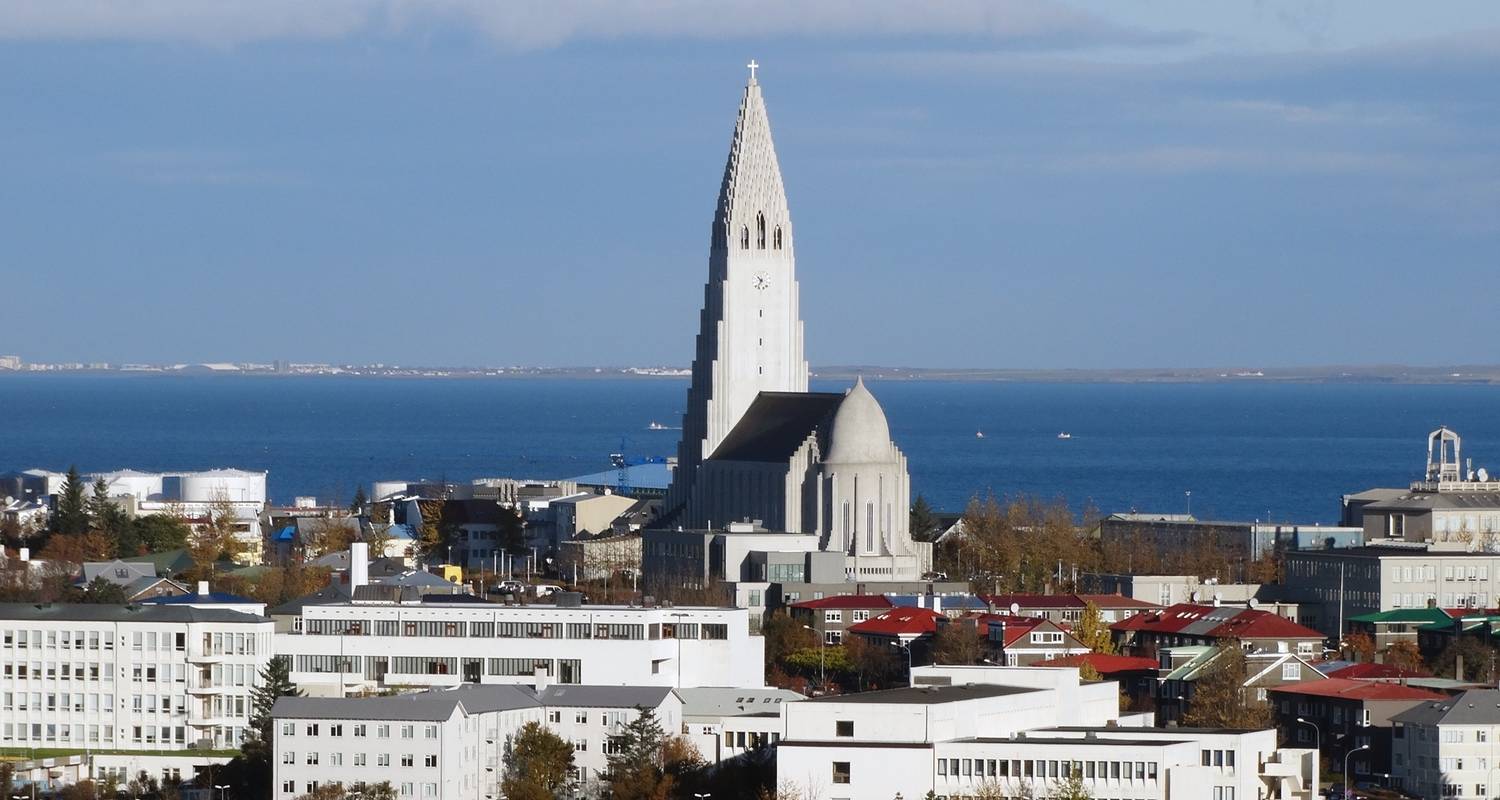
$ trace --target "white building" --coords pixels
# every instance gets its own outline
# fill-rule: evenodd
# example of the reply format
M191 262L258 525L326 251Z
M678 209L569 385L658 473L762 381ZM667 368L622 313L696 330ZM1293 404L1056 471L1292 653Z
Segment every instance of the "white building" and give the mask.
M1140 715L1122 718L1117 711L1117 686L1112 682L1080 683L1077 670L1066 668L937 667L913 670L914 687L808 700L782 706L783 730L777 753L778 783L834 800L887 800L897 794L917 799L931 792L940 797L966 796L986 786L1006 796L1042 796L1075 774L1093 797L1137 799L1179 797L1231 800L1313 796L1312 751L1277 749L1275 730L1248 731L1148 728Z
M611 742L644 708L652 711L668 735L675 735L682 723L682 701L670 687L606 686L548 686L543 682L536 688L520 685L473 685L388 697L338 698L281 698L274 707L274 797L286 800L312 791L319 786L337 783L353 788L389 780L399 796L467 800L498 798L504 755L512 737L527 722L540 722L574 746L574 779L582 792L604 779Z
M749 610L711 607L553 606L510 606L427 597L437 602L408 603L337 600L320 604L298 602L271 610L276 620L276 653L292 658L292 679L312 694L332 694L363 689L452 686L462 683L531 683L539 670L557 684L664 686L763 685L764 639L749 634Z
M715 764L765 749L781 740L781 704L804 700L804 695L788 690L771 688L755 689L728 687L696 687L675 690L682 701L683 735L693 744L708 763Z
M1469 690L1448 700L1422 704L1392 717L1392 776L1396 786L1423 798L1490 798L1500 794L1500 778L1496 774L1496 767L1500 767L1500 689Z
M0 604L0 673L3 677L3 708L0 713L0 747L124 751L188 751L192 749L233 749L243 740L249 722L251 690L272 653L272 624L269 619L231 611L176 605L133 606Z

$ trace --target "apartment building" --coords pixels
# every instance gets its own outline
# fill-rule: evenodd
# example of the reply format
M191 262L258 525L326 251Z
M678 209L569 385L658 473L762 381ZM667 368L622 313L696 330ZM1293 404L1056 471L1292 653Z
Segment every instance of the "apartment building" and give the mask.
M1312 797L1314 766L1311 750L1277 750L1275 730L1252 731L1148 728L1149 715L1121 716L1117 709L1117 689L1111 682L1080 683L1076 668L924 667L913 670L913 687L815 699L782 706L783 736L777 748L778 783L832 798L887 800L891 797L964 796L995 790L1002 796L1044 796L1075 775L1091 796L1134 799L1180 797L1244 800Z
M427 602L366 601L324 596L321 600L300 601L274 609L276 652L292 659L292 678L311 695L337 695L347 691L452 686L462 683L532 683L539 672L555 684L663 686L764 686L764 639L750 634L748 609L710 607L653 607L586 605L532 606L504 606L460 597L426 596Z
M1340 635L1352 617L1401 608L1490 608L1500 601L1500 553L1433 548L1427 545L1412 544L1404 546L1372 546L1320 552L1306 551L1285 553L1286 582L1292 597L1302 603L1302 620L1330 636Z
M272 653L272 623L266 618L232 611L177 605L118 606L85 604L43 605L0 603L0 674L3 678L3 716L0 720L0 746L63 750L160 751L237 748L249 725L251 690Z
M1500 763L1500 694L1497 689L1475 689L1451 698L1423 703L1392 717L1391 746L1391 772L1396 786L1423 798L1490 798L1500 793L1500 780L1496 768Z
M535 685L470 685L388 697L334 698L281 698L274 707L274 785L277 799L297 797L336 782L355 790L388 780L399 797L474 800L498 797L505 756L515 733L527 722L539 722L573 745L575 790L587 795L603 780L615 740L645 709L652 712L669 735L682 728L682 699L668 686L550 686L544 680Z

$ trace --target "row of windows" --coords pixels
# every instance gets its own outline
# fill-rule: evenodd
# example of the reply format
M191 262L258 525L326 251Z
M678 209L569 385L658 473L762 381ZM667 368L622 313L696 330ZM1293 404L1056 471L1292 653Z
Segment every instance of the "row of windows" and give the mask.
M7 723L0 725L0 741L26 743L33 747L42 744L96 744L111 745L116 742L115 728L109 724ZM151 745L172 745L183 747L200 737L196 730L190 739L188 727L180 725L134 725L120 728L119 742L124 743ZM248 735L247 726L214 726L203 730L216 747L233 747L243 743Z
M767 227L764 213L758 213L756 221L756 249L766 250L767 242ZM778 225L774 229L771 240L773 249L781 250L783 246L782 233L782 228ZM749 226L742 226L740 237L740 249L750 249L750 240L751 234Z
M309 619L302 621L302 632L311 635L362 635L453 638L472 637L490 638L644 639L648 638L648 626L634 623L554 623L431 621ZM722 640L728 638L728 625L723 623L654 623L649 626L649 638L697 638Z
M1026 779L1031 778L1064 780L1077 776L1087 780L1139 781L1156 781L1158 777L1158 762L1108 761L1066 761L1035 759L1000 759L938 758L937 763L937 777L994 779L1015 778Z
M329 766L340 767L345 766L344 752L332 751L326 753L327 758L325 762L321 753L317 751L308 751L303 754L304 765L315 766L325 763ZM358 767L369 766L366 752L351 753L351 766ZM400 755L399 766L405 768L415 768L417 755L410 753ZM377 753L375 767L392 767L392 759L390 753ZM422 757L422 767L435 769L438 765L438 755L425 753ZM285 765L296 765L297 761L296 751L283 751L281 763Z
M400 797L412 797L417 796L417 784L412 782L403 782L392 787ZM438 784L433 782L420 783L420 797L436 797L438 793ZM296 780L284 780L281 787L282 793L288 795L297 795ZM311 795L316 793L320 785L320 781L308 781L304 783L306 794ZM351 786L352 790L351 794L357 796L362 793L366 786L365 782L354 782Z
M392 730L396 729L401 739L416 739L417 726L413 724L404 724L396 726L387 723L372 725L364 723L350 724L351 735L356 738L365 738L373 727L376 738L391 738ZM323 723L308 722L303 725L303 736L318 737L325 728ZM283 737L297 737L297 723L290 721L282 721L279 734ZM340 723L326 724L327 736L339 739L344 736L344 725ZM423 725L423 739L434 740L439 739L439 726L431 724Z

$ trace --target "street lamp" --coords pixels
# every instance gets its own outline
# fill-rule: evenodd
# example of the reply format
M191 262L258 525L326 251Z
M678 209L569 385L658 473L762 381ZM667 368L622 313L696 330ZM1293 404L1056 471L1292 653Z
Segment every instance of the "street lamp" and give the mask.
M1343 773L1344 785L1344 792L1346 797L1352 796L1351 779L1349 768L1349 758L1355 753L1371 749L1369 743L1355 748L1347 752L1344 758L1344 769Z
M912 652L909 644L904 644L898 641L889 643L892 646L905 651L907 656L908 664L908 682L911 678L912 664Z
M225 784L223 785L214 785L213 788L219 791L221 800L223 800L227 795L227 790L231 785Z
M819 638L820 668L820 673L819 689L826 691L825 660L824 655L826 642L824 638ZM817 631L811 626L805 624L801 626L817 635Z
M1315 752L1313 768L1315 782L1319 779L1319 763L1321 759L1321 731L1318 725L1302 717L1297 717L1295 721L1298 723L1307 725L1313 728L1315 732Z
M706 800L712 797L711 793L699 793L695 792L692 796L698 800Z

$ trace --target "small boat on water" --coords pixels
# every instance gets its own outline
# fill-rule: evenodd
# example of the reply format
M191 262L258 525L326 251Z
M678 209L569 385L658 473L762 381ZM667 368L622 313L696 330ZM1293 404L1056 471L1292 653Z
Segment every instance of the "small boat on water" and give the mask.
M654 431L678 430L681 429L670 426L668 426L656 421L653 421L648 424L647 429Z
M1056 438L1064 440L1071 439L1072 435L1067 432L1060 432Z
M982 430L980 431L976 431L975 436L976 439L984 439L985 435Z

